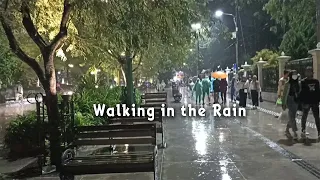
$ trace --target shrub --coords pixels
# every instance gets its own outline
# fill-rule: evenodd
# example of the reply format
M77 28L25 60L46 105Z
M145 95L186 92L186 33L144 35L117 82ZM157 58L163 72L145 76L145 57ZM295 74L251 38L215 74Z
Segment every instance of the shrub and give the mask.
M25 156L20 153L25 152L24 154L27 154L37 149L38 136L39 130L38 128L36 112L33 111L28 114L19 116L15 119L10 122L8 127L6 129L6 133L4 139L4 146L10 150L10 154L14 154L23 156Z
M122 99L123 89L122 87L118 87L110 88L106 86L101 86L97 88L91 87L93 86L89 87L82 86L82 88L77 91L74 96L75 112L77 112L75 116L75 122L79 124L76 125L100 125L106 123L107 119L108 118L100 117L95 117L94 111L93 108L93 104L97 104L101 103L106 105L106 108L113 107L115 107L117 103L118 104L122 103Z

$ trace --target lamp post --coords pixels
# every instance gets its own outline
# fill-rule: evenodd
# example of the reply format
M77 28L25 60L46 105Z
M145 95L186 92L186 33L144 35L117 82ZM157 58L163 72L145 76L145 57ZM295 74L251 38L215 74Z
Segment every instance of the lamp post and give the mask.
M196 23L191 25L192 30L196 33L197 41L197 49L198 53L197 68L197 76L199 73L199 69L200 53L200 44L199 40L201 25L200 23Z
M220 17L224 15L233 17L233 20L235 28L234 36L236 39L236 64L238 68L239 65L239 54L238 50L239 42L237 35L238 31L237 20L235 15L227 13L222 12L224 11L219 10L215 12L216 17ZM238 70L236 69L235 69L236 71Z
M124 58L126 63L126 79L127 87L126 85L127 95L127 104L130 108L134 103L134 90L133 77L132 66L132 62L133 58L130 52L128 51L121 53L121 58Z

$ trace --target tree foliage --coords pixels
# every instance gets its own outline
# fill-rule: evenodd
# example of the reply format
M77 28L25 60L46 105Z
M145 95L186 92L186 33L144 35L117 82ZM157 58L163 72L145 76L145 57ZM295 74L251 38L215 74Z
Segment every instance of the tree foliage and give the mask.
M316 42L316 36L315 31L316 27L315 20L316 17L315 0L292 0L288 1L282 0L269 0L266 4L264 8L279 25L286 31L281 44L280 49L294 58L304 58L308 56L308 50L315 48Z
M250 59L255 63L259 61L260 61L261 58L262 60L268 62L264 65L267 66L277 66L278 63L277 58L279 57L278 53L268 49L263 49L260 51L256 52L256 55L252 58Z

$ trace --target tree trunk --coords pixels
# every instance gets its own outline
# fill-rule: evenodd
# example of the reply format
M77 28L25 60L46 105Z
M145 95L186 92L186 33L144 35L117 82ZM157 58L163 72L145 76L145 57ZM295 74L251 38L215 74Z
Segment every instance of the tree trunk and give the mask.
M56 87L56 77L54 65L53 61L54 59L54 52L48 52L49 55L43 55L45 62L45 72L46 80L43 85L46 95L46 101L48 120L50 129L49 130L50 152L51 163L56 166L58 170L61 164L61 154L62 154L60 146L61 142L60 139L61 133L59 130L60 125L60 121L58 103L58 99Z

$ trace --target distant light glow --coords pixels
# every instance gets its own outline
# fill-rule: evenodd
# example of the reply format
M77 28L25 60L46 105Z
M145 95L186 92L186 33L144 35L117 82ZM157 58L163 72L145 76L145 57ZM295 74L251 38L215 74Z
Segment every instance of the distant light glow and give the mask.
M194 23L196 24L191 24L191 28L196 31L200 29L201 29L201 24L199 23Z

